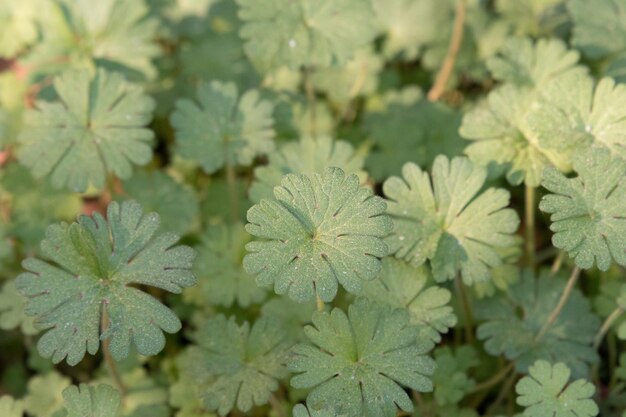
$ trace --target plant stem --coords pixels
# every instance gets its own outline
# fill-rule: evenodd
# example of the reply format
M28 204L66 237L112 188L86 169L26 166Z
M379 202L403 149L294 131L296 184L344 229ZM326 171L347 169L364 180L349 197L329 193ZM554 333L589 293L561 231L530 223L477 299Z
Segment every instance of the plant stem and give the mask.
M316 297L317 311L324 311L324 307L325 307L324 301L320 298L320 296L316 294Z
M236 178L236 173L233 166L231 162L227 159L225 164L226 176L229 193L231 213L233 222L237 221L239 216L239 211L238 196Z
M428 99L431 101L437 101L445 91L446 85L452 73L461 45L463 37L465 16L466 14L466 0L457 0L455 17L452 35L450 41L447 53L441 68L436 77L434 84L428 93Z
M505 382L502 387L495 401L491 405L488 409L486 415L490 415L497 409L509 392L513 384L517 378L517 374L514 372Z
M525 251L527 266L534 269L535 261L535 213L536 205L535 201L536 197L535 188L527 185L525 187Z
M276 413L277 417L287 417L284 406L283 406L273 393L269 398L269 402L272 408Z
M309 67L305 69L305 74L304 85L307 99L309 106L310 123L311 135L314 136L317 134L317 120L316 101L314 88L312 83L312 79L313 69Z
M594 348L596 351L599 347L605 335L615 321L615 320L619 318L624 311L621 307L617 307L606 319L597 333L594 340Z
M505 378L513 368L513 363L511 362L507 366L503 368L497 373L487 380L475 386L469 393L469 394L478 392L484 390L488 389L495 385Z
M576 266L572 272L572 273L560 298L557 305L551 313L548 319L544 324L542 328L535 338L535 342L540 341L554 323L555 322L570 296L580 275L580 269Z
M465 291L464 286L459 275L458 274L455 280L455 285L458 293L460 297L464 316L464 326L465 336L466 342L470 344L474 342L473 331L473 317L470 305Z
M566 253L561 251L557 256L554 261L551 268L550 275L550 276L554 276L560 269L562 265L564 258L565 254Z
M110 345L110 340L107 338L102 341L103 356L111 377L118 388L123 398L127 391L117 368L116 363L110 352L109 343ZM101 335L109 328L109 320L106 308L106 305L103 304L102 308L101 319Z

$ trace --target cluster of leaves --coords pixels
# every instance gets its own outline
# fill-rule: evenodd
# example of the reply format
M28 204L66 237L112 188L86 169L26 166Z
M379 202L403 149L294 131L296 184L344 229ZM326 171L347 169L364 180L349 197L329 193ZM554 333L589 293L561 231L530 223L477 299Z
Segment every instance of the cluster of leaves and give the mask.
M394 417L398 416L483 417L626 417L626 158L626 0L2 0L0 7L0 417Z

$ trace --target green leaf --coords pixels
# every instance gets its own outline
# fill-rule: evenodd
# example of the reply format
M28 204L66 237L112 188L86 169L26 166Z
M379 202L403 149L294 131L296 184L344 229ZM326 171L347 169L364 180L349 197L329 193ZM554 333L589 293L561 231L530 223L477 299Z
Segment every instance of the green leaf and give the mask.
M39 13L42 3L36 0L5 0L0 5L0 56L7 57L14 57L26 47L30 45L37 39L38 33L38 23ZM2 142L0 137L0 143Z
M555 247L565 250L580 268L588 269L596 265L600 270L607 271L613 260L620 265L626 265L626 219L623 214L626 209L626 162L620 158L611 155L608 150L601 148L592 148L589 152L579 153L574 156L573 165L578 177L568 178L555 169L546 170L542 186L551 193L543 196L539 205L541 210L552 215L550 228L554 233L551 241Z
M85 384L80 384L80 386L70 386L63 391L63 397L65 401L65 408L67 413L67 417L117 417L118 411L121 401L121 397L118 391L109 385L103 385L92 386Z
M157 72L151 60L160 54L160 48L155 42L158 26L158 20L148 15L150 9L144 0L103 0L95 4L89 0L53 0L44 2L41 23L42 39L25 58L25 63L38 71L46 73L57 72L66 68L93 68L94 66L121 73L127 78L138 81L156 78Z
M230 189L227 179L219 178L211 178L210 183L202 187L201 210L200 217L205 226L221 223L233 223L240 222L245 219L247 211L252 205L247 197L248 187L247 181L242 178L237 178ZM234 214L229 201L234 194L238 208L238 212ZM229 204L224 204L224 202L229 202Z
M556 32L558 33L570 29L562 27L568 25L569 19L564 6L565 0L519 0L515 1L503 0L495 0L495 9L502 18L504 23L511 27L507 31L512 31L516 33L526 33L534 37L551 35Z
M388 249L382 238L391 231L391 221L384 213L386 205L383 199L372 194L371 190L360 186L357 175L346 176L340 168L327 168L323 175L288 174L283 179L280 187L274 189L275 199L264 199L249 210L246 230L258 239L246 245L248 252L244 259L244 266L247 272L256 275L259 285L273 284L277 294L288 294L291 299L301 302L311 299L316 294L325 302L333 301L340 283L349 292L359 292L363 281L374 279L380 271L380 258L387 255Z
M414 162L421 166L429 165L437 155L442 154L452 157L461 153L465 145L458 133L462 114L444 105L424 100L413 103L403 102L404 96L393 98L383 111L375 111L365 114L364 127L367 133L375 144L366 161L368 171L374 179L381 181L392 175L398 175L403 164L410 162Z
M316 301L312 300L306 303L298 303L287 297L278 296L270 299L263 303L260 314L264 317L272 317L280 321L282 326L287 330L294 340L301 341L307 340L304 333L304 326L310 322L312 314L317 308Z
M503 189L490 188L479 194L485 182L487 174L486 169L476 166L467 158L459 157L449 160L440 154L434 161L432 172L432 185L430 176L413 163L406 163L403 168L403 178L391 177L382 186L388 201L388 212L394 223L394 231L386 240L392 254L416 266L421 265L429 259L435 281L440 282L454 278L458 271L466 284L485 281L490 278L490 268L502 265L502 257L498 250L516 244L514 235L519 225L519 219L514 210L505 207L509 204L509 192Z
M538 359L564 362L578 376L586 375L590 364L596 363L598 358L597 353L591 346L596 333L600 326L600 321L590 310L589 302L578 289L574 289L554 323L539 341L534 340L547 321L566 285L565 277L561 275L554 277L545 269L536 280L529 270L525 270L519 282L511 286L505 295L482 300L477 303L474 309L475 318L484 322L477 327L477 337L484 342L485 350L492 355L504 355L507 359L515 361L517 372L526 372L529 366Z
M513 37L506 42L497 55L490 58L486 61L486 65L496 80L518 86L534 87L539 89L544 87L555 78L567 73L576 71L586 74L588 70L582 66L577 66L579 58L579 52L568 50L566 44L557 38L540 39L534 42L529 37ZM515 104L513 101L508 104Z
M432 391L433 386L430 378L436 365L416 339L418 328L410 325L408 312L374 303L360 297L348 310L348 315L336 307L332 312L314 312L311 326L306 326L305 331L311 343L295 345L288 369L297 374L291 381L293 388L313 388L307 398L307 405L315 409L332 407L347 417L396 417L397 407L406 412L413 411L413 405L403 386L422 392Z
M178 100L176 108L170 119L175 130L177 149L182 157L198 162L206 173L212 174L227 164L247 166L251 164L255 157L269 153L274 149L273 106L269 101L263 100L257 90L249 90L240 97L235 83L223 83L215 81L209 83L202 83L197 89L197 102L187 99Z
M146 164L152 157L151 145L154 132L144 127L151 121L155 102L135 87L126 83L121 75L100 70L93 76L87 71L68 71L55 79L54 86L60 100L53 102L37 101L36 109L26 112L26 126L19 138L21 145L19 156L20 162L29 167L36 178L48 177L55 188L65 187L78 192L85 191L90 184L100 189L104 186L107 174L112 173L123 180L132 176L132 166Z
M366 283L363 288L363 294L373 301L390 305L395 308L404 308L410 313L410 323L418 327L418 342L428 344L429 350L441 341L441 335L456 325L457 319L450 304L451 293L446 289L432 284L426 267L414 267L400 260L390 257L385 257L382 262L382 269L378 279Z
M353 56L354 51L370 42L376 34L375 22L369 1L365 0L277 0L266 4L253 0L237 0L239 7L239 16L244 23L239 33L244 40L246 53L255 66L263 72L283 66L288 66L295 69L302 66L317 67L325 67L344 62Z
M577 150L588 150L592 144L606 147L616 155L626 159L626 85L615 83L611 78L603 78L594 86L593 78L581 72L573 72L556 78L542 89L542 97L528 115L528 124L536 135L540 144L545 147L557 149L562 152L569 154Z
M121 379L126 389L119 413L119 417L171 417L170 412L167 402L168 397L166 389L158 379L158 374L154 376L148 373L135 354L135 359L132 355L123 363L118 364L118 369L121 375ZM109 385L116 385L115 380L108 375L106 375L94 381L100 384Z
M15 285L15 280L11 280L4 284L0 293L0 329L9 330L19 327L21 332L26 335L35 335L38 331L34 327L32 318L25 315L24 310L25 302L24 298L19 295Z
M541 181L543 170L548 166L553 165L564 171L570 170L570 161L568 156L557 150L539 143L537 136L527 125L526 116L530 107L534 103L535 95L530 91L509 85L505 85L490 93L483 104L465 113L459 132L461 136L473 142L466 147L465 152L474 163L486 167L493 163L506 165L506 177L510 184L517 185L523 182L529 187L538 187Z
M595 385L581 378L569 384L570 370L565 364L560 362L553 365L544 360L538 360L529 369L530 376L523 377L516 385L516 391L518 395L517 403L525 408L523 415L527 417L544 417L549 415L555 417L593 417L599 414L598 407L592 398L595 391Z
M252 239L240 222L229 225L220 224L209 226L201 236L201 244L196 248L199 255L194 267L198 282L198 286L184 290L184 299L200 307L205 307L209 305L221 305L229 308L235 303L239 306L246 308L264 301L267 291L257 285L253 276L247 273L242 266L242 261L245 254L245 245Z
M0 396L0 415L4 417L23 417L24 407L22 401L18 400L14 400L12 397L4 395L5 396Z
M316 90L320 91L328 97L330 101L346 106L349 101L359 96L365 96L374 93L377 89L379 81L379 74L384 66L384 62L383 58L375 53L371 47L366 47L355 51L354 56L341 66L334 66L317 70L312 74L311 81Z
M165 231L171 231L176 233L183 234L188 231L197 216L199 209L195 193L190 187L175 180L170 176L160 171L139 171L130 179L123 183L124 196L129 197L139 202L146 211L153 211L159 213L161 222L161 228Z
M28 393L24 399L24 409L31 415L39 417L56 417L56 413L63 408L63 398L62 394L65 389L71 385L70 379L63 376L56 372L50 372L44 375L38 375L30 379L28 383Z
M130 201L120 204L113 202L108 206L106 221L98 212L93 217L81 216L76 223L70 225L63 223L50 226L46 238L41 245L43 254L50 260L28 259L22 264L27 271L18 277L16 285L20 293L29 298L26 308L26 313L37 317L35 324L40 329L48 331L38 340L38 349L41 355L57 363L66 358L69 365L75 365L83 358L86 351L93 355L98 351L100 340L109 339L111 355L117 360L127 357L132 342L142 355L154 355L163 349L165 342L163 331L174 334L182 326L177 316L156 299L131 285L146 285L177 293L184 287L192 286L196 281L191 269L196 252L186 246L174 246L179 238L173 234L154 235L159 226L159 217L156 213L144 214L138 203ZM100 329L101 317L105 312L111 322L107 329Z
M255 168L255 182L251 185L249 193L252 201L258 202L263 198L272 198L274 186L279 186L284 175L292 173L300 173L310 176L314 174L323 174L326 169L330 167L340 168L348 174L357 174L362 184L366 181L367 175L363 170L364 156L362 152L356 151L350 143L342 140L334 140L327 136L312 137L304 136L297 142L287 142L278 150L269 155L269 165Z
M256 321L251 329L248 323L238 326L234 319L228 320L221 315L207 321L196 336L197 346L192 348L207 368L210 376L214 378L205 392L204 402L207 409L216 411L223 417L235 408L245 413L249 411L253 406L267 404L272 393L279 388L278 380L288 376L285 363L287 352L291 344L287 334L278 321L268 318L262 318Z
M626 14L626 2L622 0L598 0L591 2L583 0L572 0L567 2L568 10L573 21L573 31L572 44L582 51L584 55L594 59L603 58L626 50L626 23L622 17Z
M380 26L386 36L384 41L383 52L385 56L390 58L399 55L406 60L414 60L423 49L437 38L441 29L440 23L448 19L448 9L435 0L423 0L419 1L405 0L372 0L372 6Z
M471 368L478 366L480 363L475 349L471 345L457 347L454 351L447 346L440 348L435 351L436 370L433 376L434 390L434 396L437 403L440 406L459 403L463 398L475 385L475 381L467 376L467 371Z

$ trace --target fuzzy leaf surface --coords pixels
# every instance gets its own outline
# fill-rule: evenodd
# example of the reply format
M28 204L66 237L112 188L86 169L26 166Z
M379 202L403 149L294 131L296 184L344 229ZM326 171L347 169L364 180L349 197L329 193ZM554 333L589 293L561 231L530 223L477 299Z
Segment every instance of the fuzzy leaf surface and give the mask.
M550 228L554 233L552 240L553 245L567 252L580 268L588 269L596 265L600 270L607 271L613 261L622 266L626 265L626 218L623 214L626 210L626 162L620 158L611 155L608 150L601 148L594 148L587 152L576 154L573 161L574 169L578 176L573 178L568 178L554 168L546 170L542 186L551 193L543 196L539 205L541 210L550 214L551 223Z
M502 265L502 257L498 250L515 244L514 234L519 226L519 219L515 211L507 207L509 203L509 192L503 189L490 188L481 193L487 174L486 170L473 164L469 159L461 157L450 160L444 156L438 156L433 163L432 177L411 162L403 166L403 178L391 177L383 184L383 190L388 200L388 212L394 222L394 231L386 240L393 255L416 266L430 261L435 281L440 282L453 279L459 271L464 282L469 284L489 280L491 268Z
M287 174L279 186L274 189L274 198L262 200L248 211L246 230L258 239L245 246L249 252L244 259L244 267L250 273L256 275L258 283L262 285L273 284L277 294L288 294L290 298L301 302L311 299L316 294L324 301L329 302L335 297L339 283L349 292L359 292L364 281L374 279L381 270L380 258L387 255L388 249L382 238L392 230L391 220L384 213L386 205L383 199L372 194L371 190L360 186L357 175L347 175L339 168L327 168L322 175Z
M414 408L412 402L402 387L407 387L422 392L430 392L433 388L431 379L435 366L434 361L426 355L426 350L416 339L418 328L410 325L409 316L406 311L370 302L365 298L359 298L349 308L348 315L336 307L330 312L316 312L313 316L313 324L304 328L310 343L296 345L293 349L294 354L289 363L289 370L297 374L291 381L293 388L313 388L307 398L307 405L316 409L331 407L348 417L396 417L397 408L409 412Z
M63 223L50 226L41 245L46 261L32 258L25 260L23 266L27 271L17 278L16 286L21 294L29 298L25 310L28 315L36 316L35 327L46 331L38 342L38 350L43 357L52 358L54 364L66 359L69 365L76 365L84 356L85 352L96 354L101 340L109 339L111 355L117 360L127 357L132 343L142 355L154 355L163 349L165 342L163 332L174 333L180 329L181 323L176 315L152 296L138 289L134 285L147 285L175 293L194 284L196 280L191 270L195 252L187 246L175 246L179 236L170 233L155 235L159 225L159 217L156 213L144 214L139 203L129 201L121 204L112 201L107 210L107 221L98 212L91 217L80 216L77 222L70 225ZM107 328L101 328L102 315L106 312L110 322Z

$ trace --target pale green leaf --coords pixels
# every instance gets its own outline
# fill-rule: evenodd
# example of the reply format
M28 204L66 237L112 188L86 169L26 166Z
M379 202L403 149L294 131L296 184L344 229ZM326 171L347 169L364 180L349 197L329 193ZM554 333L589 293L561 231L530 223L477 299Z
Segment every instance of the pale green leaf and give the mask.
M159 55L161 50L156 41L158 20L149 16L149 8L144 0L100 0L96 3L90 0L45 0L41 7L41 17L42 39L25 58L25 63L44 73L53 73L69 68L89 68L98 67L122 73L128 79L141 81L156 78L157 72L151 60Z
M615 83L611 78L603 78L594 86L593 78L581 72L572 72L556 78L542 89L542 96L538 103L533 106L528 116L528 125L537 136L539 142L542 146L557 149L568 154L580 149L587 150L591 144L607 147L611 152L623 158L626 158L626 85Z
M291 343L287 334L278 321L270 318L262 318L256 321L251 329L247 321L239 327L232 317L229 321L221 315L207 321L196 336L197 346L193 348L202 359L211 378L213 378L204 394L204 403L207 409L216 410L223 417L235 408L243 412L248 412L253 406L266 404L272 394L279 386L278 381L288 375L285 364L287 353Z
M38 34L38 24L39 12L43 3L41 0L4 0L0 5L0 56L7 57L13 57L37 40ZM2 140L0 136L0 144Z
M0 292L0 329L9 330L19 327L21 332L26 335L35 335L38 331L34 327L32 317L26 316L24 312L25 302L24 298L18 294L15 284L15 279L4 283Z
M585 55L595 59L609 56L626 50L626 20L622 18L626 13L626 0L596 0L592 1L582 0L569 0L567 4L573 21L573 31L572 44L581 50Z
M311 344L299 344L293 348L293 355L289 362L289 370L297 374L292 378L291 383L294 388L313 388L307 398L307 405L315 409L333 407L340 413L350 417L396 417L398 407L404 411L413 411L413 405L403 386L422 392L432 391L433 386L430 378L436 365L416 339L418 328L409 324L409 316L406 311L370 302L364 298L359 298L349 309L348 315L336 307L332 312L316 312L313 316L313 324L304 328Z
M490 58L486 61L486 65L494 78L499 81L509 83L518 86L524 86L536 88L543 88L555 78L563 74L578 71L586 74L586 67L577 66L579 58L578 51L568 50L566 44L556 38L540 39L534 42L529 37L513 37L506 42L497 55Z
M543 417L547 416L558 417L595 417L599 411L598 407L592 398L595 392L595 386L586 380L580 379L570 383L570 369L564 364L560 362L553 365L544 360L538 360L529 369L529 375L521 379L516 386L516 391L518 395L517 403L525 408L523 415L527 417Z
M319 410L308 408L301 404L297 404L293 409L292 417L344 417L338 414L331 409L327 409L327 408Z
M369 43L376 36L375 20L368 0L278 0L262 3L255 0L237 0L239 7L239 16L244 23L239 33L245 42L245 52L258 69L264 72L283 66L298 68L302 66L327 67L336 63L342 63L352 57L355 50Z
M460 157L449 160L444 156L438 156L433 163L432 178L415 164L409 163L403 166L403 178L391 177L384 184L383 189L388 201L388 212L394 223L394 231L386 240L392 254L418 267L429 260L435 281L440 282L454 278L458 271L466 284L489 280L490 269L502 264L502 256L497 249L513 246L516 242L514 235L519 225L519 219L514 210L507 208L509 201L509 192L503 189L490 188L481 193L487 174L485 169L474 165L469 159Z
M544 144L540 144L536 134L528 126L526 119L527 112L534 99L534 94L527 90L508 85L504 85L490 93L484 103L466 113L459 131L461 136L472 141L466 148L465 152L474 163L486 167L491 163L502 164L506 166L506 177L510 184L517 185L523 182L529 187L537 187L541 181L543 170L548 166L553 165L564 171L570 170L570 160L566 155L553 148L548 147Z
M299 173L307 175L318 174L323 174L326 169L330 167L340 168L348 174L357 174L361 182L365 182L367 175L362 169L364 164L364 156L362 152L355 151L351 144L342 140L334 140L327 136L310 137L306 136L295 142L288 142L279 149L269 155L269 165L255 168L255 182L251 185L249 193L252 200L258 202L263 198L272 198L274 187L279 185L284 175L292 173Z
M249 253L244 257L244 268L250 273L256 275L258 284L273 285L277 294L288 294L290 298L300 302L312 299L316 293L324 302L333 301L340 283L348 292L359 292L363 281L374 279L380 271L380 258L387 255L388 249L382 238L390 232L392 227L391 221L384 213L386 205L383 199L372 194L371 190L360 186L357 175L346 176L340 168L329 168L321 175L287 174L280 185L274 189L275 198L262 200L248 211L246 230L257 238L246 246Z
M70 379L63 376L56 372L50 372L43 375L38 375L30 379L28 383L28 392L24 399L24 408L31 415L39 417L53 417L57 412L63 408L63 391L72 384Z
M553 276L545 269L536 279L530 271L526 270L518 283L511 286L505 295L479 301L473 309L475 318L484 322L477 327L477 337L485 342L485 350L492 355L503 355L508 359L514 361L518 372L524 372L537 360L562 361L578 376L586 376L590 364L596 363L598 359L597 353L591 345L601 321L590 310L589 302L578 289L574 289L557 318L538 343L535 339L557 304L566 284L564 275Z
M87 71L68 71L55 79L54 86L60 100L52 102L38 101L35 109L26 112L26 126L19 138L21 145L19 153L20 162L29 167L36 178L48 177L55 188L67 187L72 190L82 192L92 185L98 188L103 188L108 172L122 179L130 178L133 165L142 165L151 160L153 132L145 127L151 120L155 102L136 88L126 83L121 75L100 70L93 76Z
M428 345L429 349L441 341L441 334L447 333L449 329L456 325L457 319L450 304L451 294L447 289L432 284L426 267L414 267L401 260L390 257L385 257L382 263L382 269L378 279L366 283L363 288L363 294L372 300L390 305L395 308L404 308L410 313L410 323L418 327L418 342Z
M190 269L196 253L188 246L174 246L179 238L173 234L154 235L160 225L157 213L144 214L139 203L130 201L119 204L113 201L108 207L106 220L97 212L93 217L81 216L75 224L62 223L49 226L46 238L41 244L43 253L49 261L29 258L22 264L27 271L17 278L16 286L21 294L29 298L26 308L26 313L37 317L35 323L38 328L46 331L38 341L38 349L41 355L57 363L66 358L69 365L76 365L84 356L85 352L96 354L101 340L109 339L111 355L118 360L128 357L131 342L142 355L154 355L163 349L165 342L163 331L174 334L182 326L176 315L152 296L138 289L132 285L146 285L177 293L184 287L192 286L196 280ZM111 324L105 329L101 329L101 316L105 311Z
M121 399L120 393L111 386L102 384L103 385L92 386L85 384L80 384L80 386L70 386L63 391L63 397L65 401L66 417L117 417Z
M255 157L269 153L274 149L273 106L269 101L263 100L257 90L249 90L240 96L237 87L234 83L223 83L215 81L209 83L202 83L197 89L197 101L186 99L179 100L176 104L176 109L170 119L175 130L177 149L182 157L197 162L207 174L213 173L227 164L247 166L251 164Z
M607 271L613 261L620 265L626 265L626 219L623 214L626 209L626 162L620 158L611 155L607 149L593 147L590 151L576 154L573 161L574 169L579 176L572 178L567 178L555 169L546 170L542 186L551 192L543 196L539 205L541 210L550 214L550 228L554 233L552 240L554 246L567 252L580 268L588 269L596 265L600 270Z
M9 396L4 395L0 397L0 415L4 417L23 417L24 407L23 402L19 400L15 400Z
M194 265L194 270L198 279L198 285L185 290L184 297L186 301L191 302L199 307L205 307L209 305L218 305L229 307L234 304L246 308L253 304L257 304L263 301L266 295L266 290L257 285L253 276L247 273L242 266L242 261L245 254L245 245L252 239L241 223L234 223L230 225L221 224L209 226L201 236L201 244L195 248L199 255Z

